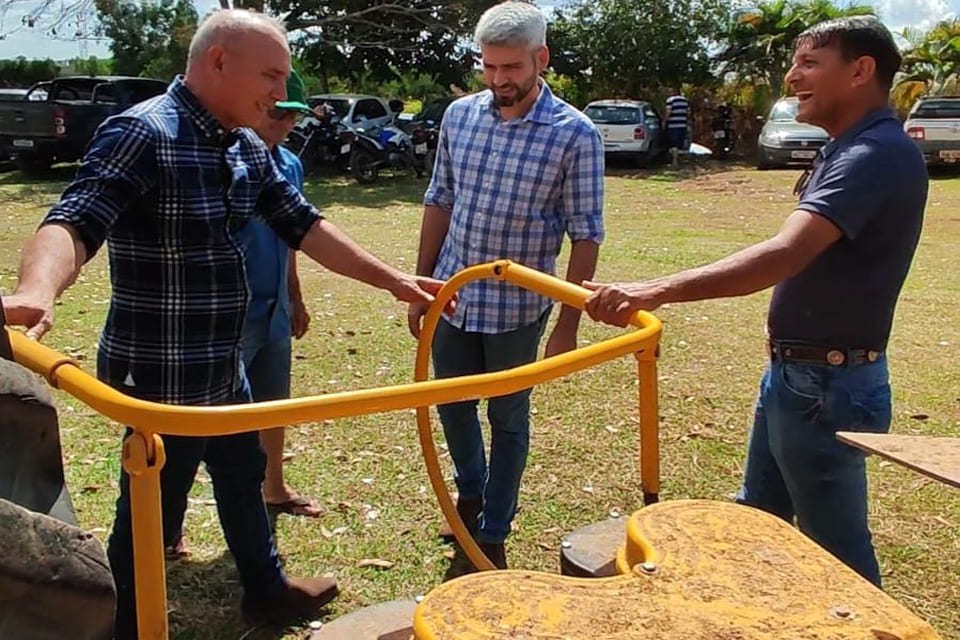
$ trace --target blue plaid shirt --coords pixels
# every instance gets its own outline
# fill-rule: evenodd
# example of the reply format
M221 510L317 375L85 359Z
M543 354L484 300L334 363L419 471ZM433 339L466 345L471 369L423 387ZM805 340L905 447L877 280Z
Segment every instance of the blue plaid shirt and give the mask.
M230 400L241 386L239 344L249 297L242 246L236 234L257 213L291 246L297 249L303 236L320 215L278 171L261 139L250 129L225 130L178 78L165 93L104 122L93 138L75 178L43 222L70 224L79 234L90 258L106 239L109 249L112 297L98 352L98 376L109 385L138 398L174 404L215 404Z
M603 238L604 151L601 137L592 122L580 112L554 96L543 82L536 103L522 119L502 120L490 90L460 99L449 106L442 121L436 165L424 202L451 211L451 221L433 276L445 280L467 266L504 258L553 274L565 233L574 241L585 240L601 243ZM552 304L550 300L506 282L483 280L464 287L452 324L462 330L486 333L505 333L532 323Z

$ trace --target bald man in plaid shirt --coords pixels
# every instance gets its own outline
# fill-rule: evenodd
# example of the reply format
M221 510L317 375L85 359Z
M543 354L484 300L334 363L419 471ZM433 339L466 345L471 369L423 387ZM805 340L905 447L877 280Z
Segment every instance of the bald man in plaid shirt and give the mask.
M573 241L566 279L578 283L592 277L603 235L603 143L594 125L580 112L554 96L540 76L550 57L545 44L546 23L540 10L524 2L505 2L486 11L478 25L475 38L482 51L484 78L490 89L452 103L442 121L437 160L425 201L417 273L446 279L467 266L504 258L553 274L565 234ZM459 514L488 557L498 568L507 568L504 544L516 511L518 491L529 448L529 390L489 400L491 448L488 465L475 400L438 407L455 470ZM464 287L455 316L440 321L433 345L435 374L442 378L502 370L533 361L552 306L551 300L504 282L487 280ZM546 348L546 357L575 349L580 312L564 306ZM425 305L412 304L409 311L410 330L418 337Z

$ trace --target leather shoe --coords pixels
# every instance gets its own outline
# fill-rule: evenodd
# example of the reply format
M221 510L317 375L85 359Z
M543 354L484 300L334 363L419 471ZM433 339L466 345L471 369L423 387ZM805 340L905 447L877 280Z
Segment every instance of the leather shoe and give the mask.
M337 596L339 592L336 581L331 578L319 577L317 578L288 578L285 589L273 595L265 597L248 597L245 593L241 605L242 612L247 621L259 623L284 623L312 616Z

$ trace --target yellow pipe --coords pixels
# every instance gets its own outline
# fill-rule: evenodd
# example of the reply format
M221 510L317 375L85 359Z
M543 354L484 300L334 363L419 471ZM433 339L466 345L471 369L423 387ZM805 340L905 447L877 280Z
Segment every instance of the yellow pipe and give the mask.
M445 284L425 317L417 354L416 382L403 385L252 404L204 407L167 405L130 398L84 372L74 360L7 328L15 360L108 417L135 429L124 445L124 467L131 476L131 502L139 636L144 640L164 640L167 636L165 575L162 548L159 476L165 458L160 434L192 436L226 435L303 422L415 408L428 472L443 511L472 561L484 568L493 568L470 538L458 516L444 484L430 430L428 406L510 394L632 352L651 365L653 386L641 384L641 395L648 419L641 418L641 438L656 436L656 380L654 356L661 329L661 321L647 312L637 312L629 319L635 332L506 371L425 382L429 366L429 347L444 305L465 283L482 278L500 278L582 310L588 291L575 285L505 260L465 269ZM641 445L644 451L655 452L655 448ZM656 489L656 481L644 483ZM642 464L649 465L647 456L643 456Z
M437 299L424 318L419 341L415 369L415 381L426 380L429 374L430 350L442 310L457 291L468 283L480 279L493 277L512 282L553 298L581 311L590 292L581 287L509 261L500 261L476 266L462 271L449 280L437 295ZM651 460L651 456L658 455L657 441L656 346L660 330L660 321L648 313L638 312L631 317L630 324L641 328L636 332L623 337L636 339L631 349L638 357L639 373L652 379L652 384L642 378L640 382L641 428L641 472L645 501L649 491L658 492L658 460ZM417 420L419 437L429 478L440 507L460 546L478 570L492 570L496 568L479 547L467 530L446 487L433 440L428 407L417 407ZM591 348L587 347L546 359L541 364L546 365L554 361L572 358ZM645 330L655 329L653 335L646 335ZM519 387L525 389L534 386L529 384Z

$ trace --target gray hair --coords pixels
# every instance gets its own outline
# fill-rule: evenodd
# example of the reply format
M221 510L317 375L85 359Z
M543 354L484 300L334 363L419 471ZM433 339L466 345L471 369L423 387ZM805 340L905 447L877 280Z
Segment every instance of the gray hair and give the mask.
M474 38L477 45L486 45L522 47L530 51L534 51L546 45L546 21L542 12L530 2L511 0L494 6L483 13L477 25Z
M278 20L263 13L242 9L224 9L211 12L200 23L191 41L188 52L187 67L194 60L198 59L213 46L225 43L244 32L252 31L274 30L286 38L286 30L284 24Z

